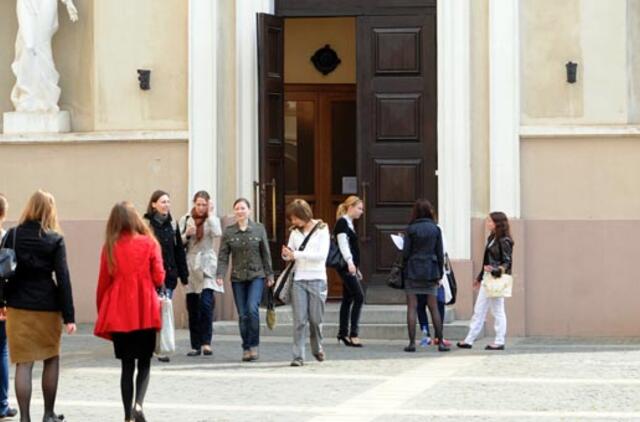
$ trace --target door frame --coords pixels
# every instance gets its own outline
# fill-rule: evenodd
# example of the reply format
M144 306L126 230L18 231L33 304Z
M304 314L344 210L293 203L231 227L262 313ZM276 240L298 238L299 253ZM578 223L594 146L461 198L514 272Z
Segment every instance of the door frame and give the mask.
M273 9L276 15L285 18L301 18L373 15L393 15L424 12L435 9L437 26L437 103L438 207L439 223L447 235L448 253L451 258L457 260L469 260L471 255L471 106L470 3L465 1L437 0L406 0L401 7L386 7L369 0L338 0L334 1L304 0L273 0Z

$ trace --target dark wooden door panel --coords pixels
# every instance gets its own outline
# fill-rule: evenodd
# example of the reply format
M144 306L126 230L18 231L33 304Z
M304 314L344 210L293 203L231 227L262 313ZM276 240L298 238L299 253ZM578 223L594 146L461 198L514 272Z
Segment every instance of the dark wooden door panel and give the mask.
M414 201L420 197L428 198L437 208L437 181L435 173L437 164L436 31L435 9L432 14L408 16L363 16L358 18L358 131L359 135L358 170L362 194L366 199L366 210L360 226L363 256L362 269L368 282L367 301L372 302L388 302L392 293L385 285L385 280L396 250L388 235L406 228Z
M282 18L266 14L257 14L258 31L259 111L259 147L260 165L258 186L260 194L259 199L259 218L265 226L270 240L271 252L275 269L280 269L282 264L280 258L280 246L284 241L284 55L284 22Z

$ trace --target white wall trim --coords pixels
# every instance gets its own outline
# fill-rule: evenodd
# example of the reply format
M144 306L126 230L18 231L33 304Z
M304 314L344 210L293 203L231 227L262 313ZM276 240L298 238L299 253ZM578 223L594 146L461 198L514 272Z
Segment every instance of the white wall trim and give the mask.
M168 131L163 130L159 131L111 131L89 132L53 133L35 134L37 133L17 134L0 134L0 144L55 143L96 142L137 142L152 141L183 142L188 140L189 135L189 131Z
M212 196L215 204L218 198L217 173L217 100L217 48L218 44L217 29L218 2L207 0L189 0L189 80L188 84L189 148L189 198L185 198L189 203L192 196L197 190L207 190Z
M627 137L635 138L640 137L640 126L629 126L625 125L621 126L609 125L566 125L548 126L522 126L520 129L520 135L522 139L537 139L560 138L629 138Z
M470 259L471 251L471 182L470 149L471 145L470 106L471 95L470 78L470 3L466 0L438 0L437 8L438 48L438 162L439 220L447 240L447 249L452 259Z
M519 30L519 0L490 0L489 6L490 92L490 206L492 211L502 211L512 218L520 218L520 170L519 127L520 117Z
M237 180L237 196L245 197L251 200L253 196L253 182L257 180L259 175L258 136L258 101L257 22L256 14L261 12L273 14L275 9L274 0L255 0L245 1L236 1L236 120L237 146L236 164Z

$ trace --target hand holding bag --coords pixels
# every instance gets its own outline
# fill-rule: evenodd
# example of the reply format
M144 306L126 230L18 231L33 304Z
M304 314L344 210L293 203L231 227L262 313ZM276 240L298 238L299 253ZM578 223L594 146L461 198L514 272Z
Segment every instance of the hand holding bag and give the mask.
M166 295L162 294L160 297L162 326L157 335L155 352L156 354L166 356L175 352L175 336L174 319L172 301Z

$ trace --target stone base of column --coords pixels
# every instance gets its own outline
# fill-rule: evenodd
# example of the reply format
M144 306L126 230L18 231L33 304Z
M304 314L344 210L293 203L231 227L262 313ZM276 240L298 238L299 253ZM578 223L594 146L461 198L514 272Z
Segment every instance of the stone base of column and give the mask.
M8 134L33 133L61 133L70 132L71 128L70 115L68 111L48 112L7 112L3 113L3 133Z

